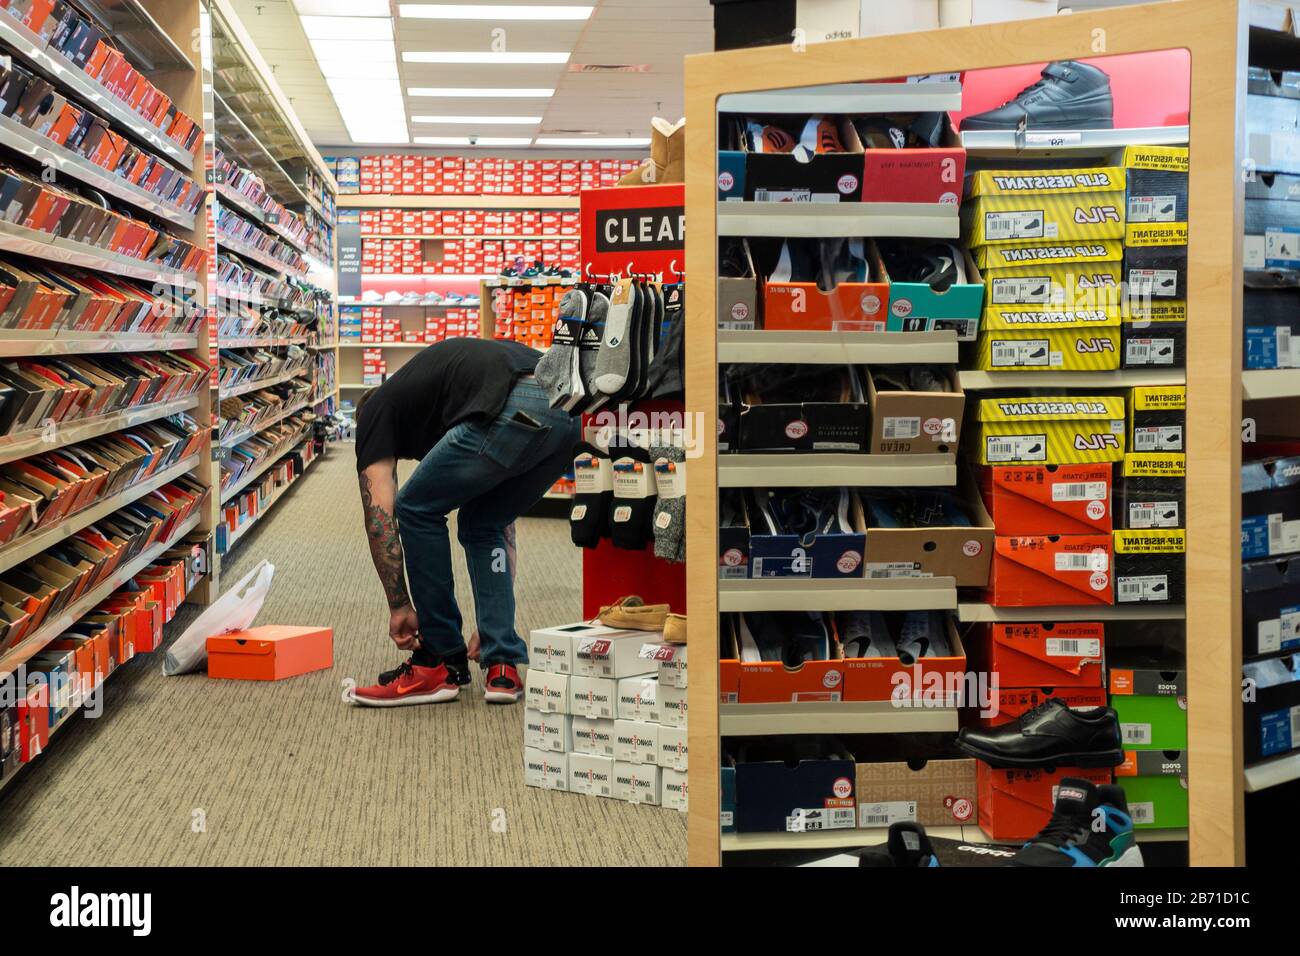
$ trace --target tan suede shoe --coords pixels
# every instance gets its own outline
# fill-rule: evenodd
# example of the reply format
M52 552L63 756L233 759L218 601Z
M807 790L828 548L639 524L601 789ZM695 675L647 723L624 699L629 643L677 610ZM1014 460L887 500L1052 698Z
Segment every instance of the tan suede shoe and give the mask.
M613 628L653 631L662 631L670 609L668 604L646 605L641 597L632 595L620 599L612 605L601 608L598 617L600 623Z
M685 615L669 613L666 618L663 633L665 643L687 645L687 623Z

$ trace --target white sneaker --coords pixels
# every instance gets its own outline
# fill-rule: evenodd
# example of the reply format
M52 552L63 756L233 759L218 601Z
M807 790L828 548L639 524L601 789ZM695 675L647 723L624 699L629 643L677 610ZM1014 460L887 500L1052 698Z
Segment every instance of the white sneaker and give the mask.
M383 302L387 305L394 305L401 304L402 296L400 292L394 290L387 293L384 297Z
M425 293L423 298L424 304L431 305L438 305L443 304L444 300L443 296L439 293L435 291L429 291Z
M384 298L382 294L374 290L365 290L361 297L361 302L368 304L375 304L382 303Z

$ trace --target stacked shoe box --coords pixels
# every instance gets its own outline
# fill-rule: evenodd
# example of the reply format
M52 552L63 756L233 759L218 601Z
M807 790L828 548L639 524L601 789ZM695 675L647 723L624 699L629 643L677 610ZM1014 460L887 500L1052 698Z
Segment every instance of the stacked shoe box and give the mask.
M638 160L519 160L496 158L425 157L395 154L360 157L358 165L359 192L368 194L467 195L575 195L580 189L614 186L622 176L639 166Z
M679 810L687 809L687 648L658 642L656 633L616 629L597 624L579 623L531 631L529 643L530 665L525 679L525 785L607 797Z
M984 270L986 293L975 366L983 371L1093 371L1120 367L1121 313L1118 285L1112 285L1120 265L1119 244L1125 236L1125 169L1110 167L1062 169L979 170L970 179L963 211L963 231L976 263Z
M1184 147L1130 146L1123 153L1126 205L1124 251L1124 277L1127 294L1124 307L1122 366L1127 367L1154 366L1180 368L1185 366L1186 328L1188 148Z
M1300 445L1294 442L1257 443L1251 450L1257 458L1242 465L1243 637L1244 676L1246 681L1244 730L1246 763L1286 754L1300 748L1300 616L1300 561L1294 560L1300 549Z
M387 363L382 349L374 348L365 348L363 352L362 384L368 386L374 386L382 384L387 374Z

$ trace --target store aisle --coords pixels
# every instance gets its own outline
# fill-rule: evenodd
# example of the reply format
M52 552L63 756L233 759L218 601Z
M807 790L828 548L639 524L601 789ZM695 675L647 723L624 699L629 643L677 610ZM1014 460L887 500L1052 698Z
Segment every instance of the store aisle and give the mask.
M486 706L477 669L473 691L450 705L363 711L341 702L344 678L369 680L401 659L386 637L386 611L381 590L373 579L361 524L351 445L337 445L238 548L224 575L231 584L264 556L277 566L276 580L258 623L331 624L335 627L335 668L274 684L209 680L205 675L162 678L156 654L137 660L109 680L102 718L76 721L60 732L46 753L0 794L0 863L34 865L683 865L686 857L686 816L670 811L523 787L520 761L523 708ZM571 621L579 615L579 556L562 521L532 518L519 524L519 628ZM457 588L468 608L468 578L458 553ZM197 612L186 610L178 618L174 634Z

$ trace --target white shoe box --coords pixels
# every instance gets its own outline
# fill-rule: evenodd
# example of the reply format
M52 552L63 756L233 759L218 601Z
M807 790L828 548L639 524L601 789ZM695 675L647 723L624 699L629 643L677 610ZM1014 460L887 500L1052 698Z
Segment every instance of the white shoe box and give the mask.
M684 645L656 644L657 649L654 658L658 665L658 678L661 686L671 686L683 689L687 687L687 647Z
M615 720L608 718L592 718L573 716L571 727L571 752L612 758L615 752L614 748Z
M658 689L658 707L660 714L660 722L666 726L674 728L683 728L687 727L688 711L688 689L664 684L660 681Z
M685 812L688 808L688 777L687 773L669 769L661 769L661 780L660 806Z
M569 714L569 705L570 679L568 675L549 672L530 666L527 671L525 682L525 697L526 707L545 713Z
M569 755L565 753L557 754L526 747L524 753L525 785L533 787L567 791L569 783Z
M611 757L574 753L569 755L570 792L603 797L614 797L614 772L615 762Z
M620 679L617 683L617 717L621 719L657 723L661 722L661 713L658 701L658 682L653 676L638 676Z
M605 634L588 634L575 641L573 673L584 676L621 679L629 676L653 673L655 669L654 664L641 658L640 652L647 640L647 632L632 630L611 631Z
M579 622L555 627L537 629L530 632L529 643L530 667L561 674L572 674L578 642L591 638L629 633L594 623Z
M630 802L658 806L660 798L660 768L652 765L638 765L615 760L614 769L614 798Z
M526 707L525 712L524 741L525 747L550 752L567 752L570 748L572 729L572 719L569 715L560 713L548 713Z
M1058 4L1052 0L939 0L939 26L944 27L991 23L1057 15Z
M657 765L658 747L660 725L639 721L618 719L614 721L615 734L614 745L614 758L621 762Z
M688 733L686 729L661 726L659 733L657 764L662 768L685 772L688 768Z
M575 716L614 719L617 715L618 682L612 679L575 676L569 679L569 712Z

